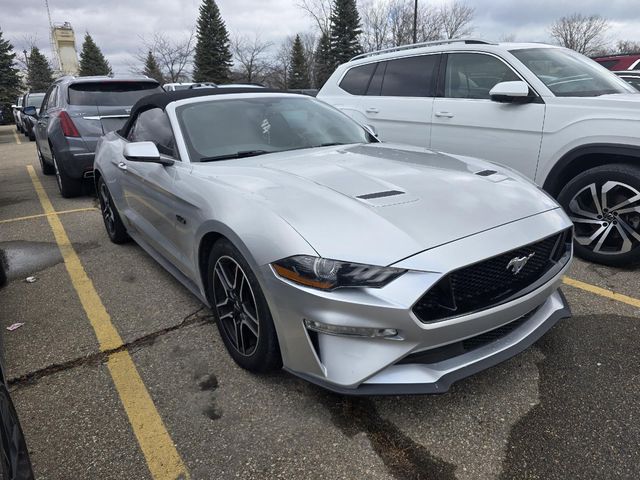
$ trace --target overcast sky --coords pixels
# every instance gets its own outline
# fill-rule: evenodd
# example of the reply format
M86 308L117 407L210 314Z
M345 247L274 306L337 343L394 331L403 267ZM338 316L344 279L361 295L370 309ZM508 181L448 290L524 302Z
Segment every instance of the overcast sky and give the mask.
M75 30L78 52L85 31L90 32L116 72L127 73L135 62L134 56L141 48L141 37L150 38L154 32L161 31L172 37L186 36L195 23L200 0L49 0L53 23L69 21ZM466 0L476 9L474 36L494 40L513 34L517 41L548 41L547 26L558 17L576 12L587 15L598 14L610 20L613 27L608 34L612 40L623 39L640 41L640 0ZM252 35L257 31L263 39L278 43L288 35L313 30L313 24L296 5L297 0L217 0L219 8L231 34ZM47 15L43 0L0 0L0 28L19 52L27 46L26 37L33 37L46 55L50 55ZM430 0L430 4L440 4L441 0Z

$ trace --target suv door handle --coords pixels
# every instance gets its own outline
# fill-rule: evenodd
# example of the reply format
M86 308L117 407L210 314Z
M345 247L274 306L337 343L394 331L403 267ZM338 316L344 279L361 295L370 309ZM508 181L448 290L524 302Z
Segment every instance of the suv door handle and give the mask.
M117 165L118 168L124 171L127 171L127 165L126 163L121 161Z
M366 113L379 113L379 109L374 107L370 107L365 110Z
M454 116L455 115L449 112L439 111L441 112L436 112L435 115L436 117L453 118Z

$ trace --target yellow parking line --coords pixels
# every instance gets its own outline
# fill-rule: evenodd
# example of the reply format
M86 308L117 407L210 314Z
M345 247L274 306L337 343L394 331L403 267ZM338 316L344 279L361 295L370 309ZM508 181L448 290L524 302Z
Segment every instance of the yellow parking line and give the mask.
M48 213L39 214L27 216L12 218L10 219L0 220L0 224L9 223L20 221L40 218L45 217L52 215L57 215L73 213L89 211L97 211L98 209L94 207L89 207L85 208L73 209L61 211L56 211Z
M109 355L107 363L111 376L153 478L172 480L179 478L190 478L187 471L128 351L124 350ZM33 167L30 164L27 168L38 197L62 255L65 266L82 305L95 333L102 351L106 351L122 346L122 340L91 281L84 269Z
M635 307L640 308L640 300L623 294L616 293L612 291L596 286L565 276L563 279L564 283L573 287L587 291L591 293L615 300Z
M20 145L22 144L22 142L19 137L16 131L14 129L13 134L17 144Z

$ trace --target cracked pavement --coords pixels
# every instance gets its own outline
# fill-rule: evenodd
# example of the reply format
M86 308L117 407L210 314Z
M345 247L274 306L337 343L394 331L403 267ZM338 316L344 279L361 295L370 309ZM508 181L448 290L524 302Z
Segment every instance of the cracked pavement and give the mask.
M135 244L120 246L109 243L98 211L88 210L58 216L125 345L102 353L67 274L45 217L0 224L0 249L5 250L9 282L0 292L0 321L12 394L28 443L37 477L49 480L75 478L152 478L105 364L108 355L127 348L192 479L467 479L640 479L640 355L636 346L640 332L640 309L567 286L563 288L575 315L559 324L531 348L510 360L454 385L447 394L427 396L352 398L332 394L283 372L256 376L237 367L227 354L208 310ZM33 142L16 145L10 127L0 127L0 221L43 213L25 167L32 163L39 173ZM636 298L640 297L640 275L634 270L611 269L576 261L571 277ZM67 200L60 197L53 178L38 174L57 212L96 206L91 196ZM4 328L14 322L24 322L24 326L10 333ZM25 283L26 275L36 275L36 283Z

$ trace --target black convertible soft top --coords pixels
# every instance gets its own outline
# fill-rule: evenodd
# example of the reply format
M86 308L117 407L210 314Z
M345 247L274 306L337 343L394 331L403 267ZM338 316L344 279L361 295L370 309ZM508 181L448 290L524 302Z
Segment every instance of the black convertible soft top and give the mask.
M168 104L180 100L198 97L245 93L259 94L264 93L289 93L283 90L260 88L238 87L236 88L203 88L182 90L150 94L140 99L133 105L129 118L123 127L118 131L122 136L126 136L132 123L140 112L154 108L160 108L164 110Z

